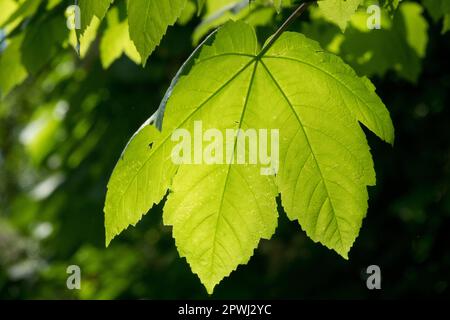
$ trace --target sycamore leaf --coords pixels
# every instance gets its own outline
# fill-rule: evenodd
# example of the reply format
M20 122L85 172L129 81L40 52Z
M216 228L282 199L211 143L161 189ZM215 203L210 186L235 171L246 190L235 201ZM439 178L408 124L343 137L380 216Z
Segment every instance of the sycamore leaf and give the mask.
M220 29L212 45L204 47L187 75L180 78L168 101L161 133L151 125L144 124L132 139L118 163L109 182L105 208L106 243L130 224L134 225L142 216L170 190L163 216L165 224L173 226L173 233L179 253L186 258L193 272L197 274L209 293L240 264L247 263L261 238L268 239L274 233L277 223L276 195L280 192L282 203L290 219L297 220L311 238L336 251L345 258L357 236L367 209L367 186L375 184L375 174L368 144L359 122L385 141L392 143L394 138L393 126L388 112L368 79L358 77L352 69L339 58L322 50L318 44L297 33L286 32L271 46L260 52L254 28L242 22L230 22ZM175 164L170 157L176 145L172 136L176 129L184 129L192 135L200 121L204 130L213 129L225 135L226 129L266 129L279 131L279 170L277 175L261 175L262 164ZM236 150L237 136L232 136L232 152Z
M363 0L323 0L318 2L319 8L321 9L324 16L327 20L334 23L338 25L343 32L345 31L348 22L361 4L365 1Z
M104 209L105 213L106 245L108 245L114 237L130 225L135 225L141 218L153 205L161 200L166 192L172 177L175 172L168 155L169 150L165 147L159 131L153 126L144 125L133 137L125 150L116 166L108 184L108 191Z
M215 30L209 35L203 41L191 54L188 58L183 64L178 71L172 80L170 85L165 94L157 110L147 121L153 124L160 130L162 130L162 124L165 111L167 103L175 87L182 76L186 75L192 66L200 51L202 47L206 44L211 44L211 41L217 30Z
M128 4L128 16L130 37L134 43L141 57L143 65L145 64L149 56L160 42L166 31L169 26L175 23L183 11L187 0L130 0Z

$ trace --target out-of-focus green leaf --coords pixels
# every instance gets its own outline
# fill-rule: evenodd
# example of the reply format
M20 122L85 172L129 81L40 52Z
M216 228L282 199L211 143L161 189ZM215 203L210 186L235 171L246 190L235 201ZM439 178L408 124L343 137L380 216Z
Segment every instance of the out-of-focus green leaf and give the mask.
M414 3L402 3L392 21L386 11L382 9L381 22L381 29L368 29L367 24L368 14L362 10L356 13L352 18L349 26L343 35L320 21L320 12L312 11L316 18L312 20L311 24L303 24L303 30L306 34L320 42L326 49L343 57L359 74L370 76L376 75L382 76L389 70L394 70L401 77L412 82L416 81L421 71L421 61L424 56L428 41L427 31L428 27L427 21L422 16L422 7Z
M55 103L51 103L39 107L35 112L31 120L21 133L20 138L30 156L35 164L39 164L46 157L58 140L64 138L58 134L58 130L66 114L68 107L67 102L63 101Z
M281 11L282 5L282 0L273 0L273 2L277 12L279 13Z
M83 34L79 36L79 42L80 46L79 51L80 58L84 58L86 55L97 36L97 32L101 22L95 15L88 27L84 30ZM76 31L72 31L70 34L69 43L76 51L78 43L77 40L77 35Z
M167 28L175 23L181 14L186 4L186 0L132 0L128 2L128 17L130 37L134 43L141 57L142 64L145 65L148 58L155 48L160 42L166 32Z
M46 8L46 10L50 10L54 9L57 5L61 3L61 1L64 1L62 0L48 0Z
M179 17L177 21L178 24L183 26L187 24L195 15L197 11L197 9L195 3L191 0L186 2L186 5Z
M83 34L88 27L92 22L94 17L101 21L103 19L111 4L115 0L79 0L81 24L80 34Z
M206 0L197 0L197 13L199 16L204 7L206 2Z
M100 0L96 1L88 0L80 0L79 3L80 11L80 15L81 25L79 30L75 30L74 34L71 40L72 45L77 51L79 48L79 55L83 58L87 52L91 44L95 39L97 35L97 31L100 24L107 12L111 4L115 0ZM78 41L80 46L78 49Z
M20 5L1 25L0 23L0 26L4 26L14 22L18 20L18 21L22 21L23 19L28 17L34 14L38 8L41 2L41 0L24 0ZM1 0L4 1L8 2L8 0ZM3 7L0 7L1 8L3 9ZM9 5L8 8L10 8Z
M432 18L436 21L440 20L444 15L450 13L450 0L422 0L423 4L426 8L430 14Z
M141 62L139 54L134 44L129 37L129 28L127 18L120 21L118 8L113 8L108 12L107 17L108 26L103 35L100 44L100 56L102 64L105 69L109 67L115 60L119 58L125 53L132 61L138 64Z
M399 5L401 1L402 0L380 0L379 4L380 4L382 8L383 8L388 12L390 16L393 16ZM374 1L368 1L371 2L375 2L372 4L376 4L376 0Z
M55 57L55 56L62 47L64 41L68 38L69 30L63 26L65 26L64 16L58 16L51 19L38 23L31 28L27 28L22 46L22 62L30 74L34 74L45 64Z
M27 78L28 74L26 67L22 64L22 51L21 49L24 37L23 34L8 40L7 46L5 50L0 53L0 96L4 97L16 86L23 82Z
M9 17L16 11L18 7L18 3L16 1L12 0L4 0L0 1L0 26L4 25L7 20L8 22Z
M426 8L433 19L436 22L443 18L443 24L442 33L444 33L450 30L449 22L450 16L450 0L422 0L423 4Z
M343 32L345 31L348 22L361 4L362 4L364 0L323 0L317 2L322 12L325 19L338 25Z
M442 33L444 33L448 31L450 31L450 13L444 16L444 20L443 25Z

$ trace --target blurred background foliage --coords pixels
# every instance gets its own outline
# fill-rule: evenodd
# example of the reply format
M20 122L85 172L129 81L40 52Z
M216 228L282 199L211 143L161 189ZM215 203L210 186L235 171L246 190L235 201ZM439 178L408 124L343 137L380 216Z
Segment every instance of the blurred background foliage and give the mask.
M76 35L67 29L64 12L73 1L51 0L0 0L0 299L132 299L207 298L206 292L185 261L178 256L170 229L162 225L162 204L155 206L135 228L130 228L114 241L107 250L104 246L103 207L107 182L114 166L130 136L156 109L173 76L198 42L213 29L229 19L243 19L256 26L262 43L292 11L292 1L284 1L280 13L266 1L207 0L202 14L198 16L195 1L190 1L176 25L171 28L144 68L140 64L140 58L128 37L126 18L123 14L124 0L116 0L104 20L85 33L81 46L81 58L75 53ZM289 222L280 207L279 226L272 240L263 240L247 266L242 266L216 288L213 298L389 298L449 296L450 288L450 131L450 64L449 1L444 0L403 1L396 11L390 1L383 1L382 29L369 31L365 25L368 16L364 7L353 16L344 34L314 7L291 27L320 42L323 48L339 55L361 75L368 75L377 87L377 91L390 110L396 129L396 140L394 148L385 145L368 133L377 172L377 186L370 188L369 212L348 261L308 239L297 223ZM372 264L380 265L382 272L382 290L374 292L365 288L366 268ZM74 263L82 269L82 289L70 291L66 286L66 268Z

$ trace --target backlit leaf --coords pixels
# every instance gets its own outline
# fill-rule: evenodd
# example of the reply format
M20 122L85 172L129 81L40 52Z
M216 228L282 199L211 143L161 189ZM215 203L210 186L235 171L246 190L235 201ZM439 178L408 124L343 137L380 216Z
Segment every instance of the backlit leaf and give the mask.
M361 78L339 58L323 51L317 43L297 33L286 32L269 48L261 54L254 29L243 22L230 22L220 29L213 44L204 48L187 75L180 78L168 101L161 133L146 123L132 139L118 163L109 182L105 210L106 239L107 243L130 224L134 225L169 190L168 199L164 209L164 224L173 226L173 233L179 253L184 257L210 293L218 283L240 264L247 263L262 238L267 239L274 233L277 223L276 195L280 192L282 204L290 219L298 221L309 237L336 251L345 258L357 236L368 207L367 185L375 185L375 174L369 147L360 123L389 143L393 143L394 129L387 110L367 78ZM198 123L203 123L203 130L213 128L225 135L227 129L260 129L279 130L279 170L277 175L261 175L262 164L175 164L170 157L175 144L171 137L175 129L186 129L192 136ZM237 140L233 137L234 149Z
M348 22L361 4L362 4L364 0L323 0L318 2L319 7L323 13L324 17L328 20L338 25L342 31L345 31Z
M166 32L167 28L175 23L181 14L186 4L186 0L130 0L128 4L128 14L130 37L135 44L138 51L141 57L143 65L145 64L149 56L160 42Z

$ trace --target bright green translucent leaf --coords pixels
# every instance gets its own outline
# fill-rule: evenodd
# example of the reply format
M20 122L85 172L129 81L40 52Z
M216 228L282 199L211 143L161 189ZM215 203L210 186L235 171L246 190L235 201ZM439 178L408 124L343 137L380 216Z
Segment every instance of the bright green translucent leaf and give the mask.
M17 9L18 8L18 4L16 1L12 0L3 0L1 1L0 2L0 26L2 26Z
M101 21L103 19L111 4L115 0L94 0L96 1L88 0L79 0L81 24L80 34L83 34L88 27L92 22L94 17Z
M63 1L64 0L48 0L47 4L46 9L47 10L49 11L53 9Z
M100 0L96 1L88 0L80 0L78 4L80 8L80 14L81 26L80 30L76 30L71 36L71 43L75 50L79 51L79 55L83 58L86 54L97 35L97 31L111 4L115 0ZM78 49L78 41L80 46Z
M186 4L186 0L130 0L128 4L128 14L130 37L135 44L137 49L140 54L143 64L145 64L149 56L160 42L166 32L167 28L175 23L181 14Z
M190 22L195 15L197 11L197 9L195 3L191 1L187 1L186 4L185 8L184 8L177 21L177 25L178 24L183 26Z
M108 190L104 209L105 213L106 245L108 245L112 239L130 225L135 225L150 208L161 200L166 192L176 168L171 163L169 158L170 154L162 139L159 131L153 126L146 125L141 128L131 140L116 166L108 184Z
M21 47L23 42L23 35L21 35L8 40L6 49L0 53L0 96L4 97L16 86L23 82L27 78L28 74L27 70L21 61L22 55Z
M282 0L274 0L273 3L275 7L277 12L280 12L282 7Z
M52 102L44 105L40 105L35 111L28 124L22 131L20 135L20 140L30 157L36 165L40 165L45 158L53 149L57 143L58 131L65 114L66 102L60 101L56 103Z
M324 16L327 20L334 23L338 25L342 31L345 31L348 22L361 4L365 1L363 0L323 0L318 2L319 8L321 9Z
M358 77L352 69L337 57L322 50L317 43L297 33L284 33L264 54L260 54L254 28L242 22L230 22L220 29L213 44L204 47L188 74L180 78L168 101L161 133L150 125L144 124L131 141L114 171L109 184L105 208L106 243L129 225L133 225L156 203L170 190L164 210L164 224L173 226L173 233L179 253L184 257L210 293L221 280L250 259L261 238L269 239L274 232L277 223L276 195L281 192L282 204L290 219L297 220L310 237L346 257L357 236L367 209L367 186L375 184L375 174L368 144L359 122L384 140L392 144L394 137L393 126L388 112L368 79ZM279 129L280 166L277 176L261 175L261 165L217 164L173 164L170 155L175 144L170 137L175 129L183 128L192 134L200 120L204 130L215 128L224 134L226 129ZM236 149L236 136L233 144Z
M100 56L102 64L105 69L109 67L115 60L119 58L125 53L132 61L138 64L141 62L139 53L137 51L134 44L129 37L128 19L119 20L119 12L118 8L113 8L108 12L107 19L108 25L102 37L100 44Z
M64 24L64 17L60 16L59 16L37 22L32 28L26 28L24 32L19 36L7 40L7 45L5 51L0 54L0 68L1 72L0 81L0 87L3 95L7 95L11 89L20 84L27 78L29 74L35 74L39 71L61 50L63 42L67 39L68 33L68 29L59 27ZM41 36L45 33L45 37Z
M79 51L80 58L84 58L88 52L92 44L97 36L97 32L101 22L95 15L88 27L84 30L83 34L78 38L80 46ZM76 50L78 45L77 34L74 29L70 34L69 42L72 47Z
M24 0L17 8L0 26L5 26L11 23L19 23L24 19L34 14L38 8L41 2L41 0ZM5 1L8 2L10 1ZM2 6L4 5L3 3ZM4 14L3 12L2 15Z
M155 204L161 200L169 186L176 168L169 162L165 164L163 168L158 168L162 161L168 159L170 150L165 144L169 144L167 135L160 143L161 136L155 127L161 130L164 113L168 99L180 78L185 75L192 65L200 49L204 43L209 43L214 33L194 51L175 76L157 111L134 135L127 146L110 179L105 207L106 244L108 245L112 239L130 225L136 224L144 213ZM128 186L125 190L122 184L134 184L147 188L152 191L148 196L142 197L138 194L139 190ZM137 202L136 207L126 209L133 201ZM148 126L149 122L156 126ZM159 188L153 187L159 185Z

